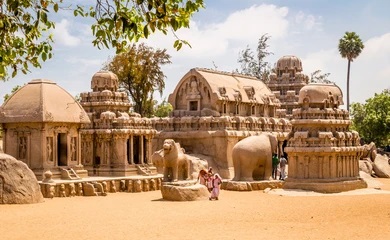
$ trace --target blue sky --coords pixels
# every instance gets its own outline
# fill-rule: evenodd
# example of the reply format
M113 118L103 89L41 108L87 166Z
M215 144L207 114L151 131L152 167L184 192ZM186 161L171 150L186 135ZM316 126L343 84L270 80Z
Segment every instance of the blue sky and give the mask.
M338 41L346 31L355 31L364 42L365 48L361 54L351 65L351 74L350 97L351 102L363 102L386 88L390 88L390 16L388 12L390 1L384 0L373 0L369 1L359 0L328 1L318 0L277 0L273 1L247 0L205 0L206 8L195 14L192 20L190 29L179 30L177 34L180 38L188 40L193 48L184 47L180 52L172 48L174 37L170 35L155 34L145 41L149 46L162 49L166 48L172 57L172 64L163 68L166 76L166 86L162 98L168 97L182 77L192 68L199 67L230 71L239 68L237 60L240 51L248 46L255 51L258 38L267 32L270 36L270 51L274 53L267 60L273 64L283 55L295 55L302 60L304 73L308 75L318 69L330 74L329 79L341 87L344 93L344 102L346 102L346 78L347 60L341 58L337 50ZM92 46L92 39L89 22L82 18L74 18L72 12L63 12L55 16L56 26L54 33L54 58L44 63L42 69L35 69L27 75L21 74L7 82L0 82L0 104L4 95L17 85L22 85L33 79L41 78L53 80L73 95L89 91L91 78L115 52L107 49L100 50Z

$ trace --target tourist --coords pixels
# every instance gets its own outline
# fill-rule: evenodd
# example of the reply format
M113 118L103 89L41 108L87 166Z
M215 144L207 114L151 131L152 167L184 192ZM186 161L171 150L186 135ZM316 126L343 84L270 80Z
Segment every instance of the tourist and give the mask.
M198 175L198 182L203 185L206 186L207 186L207 172L204 169L200 170L200 171Z
M211 193L211 197L210 195L209 200L216 199L214 200L218 200L219 195L220 191L220 186L222 183L222 179L217 172L211 179L212 185L213 187Z
M278 157L276 153L274 153L272 157L272 178L276 180L277 178L277 174L279 161Z
M211 193L211 192L213 188L213 171L212 167L209 167L207 175L207 187L209 192Z
M286 159L283 154L280 160L280 172L281 170L280 175L280 180L285 180L286 175L285 168L287 163L287 159Z

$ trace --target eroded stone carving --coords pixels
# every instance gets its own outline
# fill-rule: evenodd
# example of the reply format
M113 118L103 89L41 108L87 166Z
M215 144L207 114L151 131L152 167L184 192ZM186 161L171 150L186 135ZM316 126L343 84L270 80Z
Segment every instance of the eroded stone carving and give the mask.
M188 160L181 147L179 143L177 143L172 139L166 139L163 144L164 158L164 181L172 181L185 180L189 178L188 174L189 168L189 164Z
M234 169L234 176L233 181L244 181L263 180L267 180L271 178L272 168L272 154L277 152L278 143L276 138L273 134L263 133L261 135L248 137L244 139L239 142L233 147L232 154Z
M138 179L134 181L134 192L142 192L142 181L139 179Z

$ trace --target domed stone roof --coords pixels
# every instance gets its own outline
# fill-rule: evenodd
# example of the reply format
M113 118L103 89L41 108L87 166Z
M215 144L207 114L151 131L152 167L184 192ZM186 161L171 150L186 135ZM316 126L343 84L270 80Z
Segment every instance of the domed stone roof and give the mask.
M343 101L343 95L341 90L337 85L333 84L326 84L312 83L302 87L302 88L299 93L299 97L298 104L310 103L308 104L312 106L325 103L326 102L334 104L336 108L337 107L344 104Z
M280 58L277 62L277 67L276 65L277 70L295 70L298 72L302 71L303 69L301 60L297 57L292 55L288 55Z
M93 75L91 82L91 88L94 92L106 90L110 90L111 91L116 92L118 88L118 79L117 75L109 71L99 71Z
M31 81L13 94L0 108L0 122L4 123L23 122L53 122L76 123L89 123L90 121L86 113L79 103L65 90L52 81L43 79L37 79Z

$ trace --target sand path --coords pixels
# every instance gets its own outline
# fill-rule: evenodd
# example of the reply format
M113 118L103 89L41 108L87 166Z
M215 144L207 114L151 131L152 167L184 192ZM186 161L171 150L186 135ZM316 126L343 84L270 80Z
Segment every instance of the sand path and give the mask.
M283 190L275 191L271 194L260 191L246 192L221 191L220 201L171 202L162 200L160 191L142 193L122 193L110 194L105 197L80 197L45 199L44 203L28 205L0 205L0 240L25 239L107 239L111 240L120 239L200 239L278 239L390 239L390 194L384 190L390 191L390 179L380 179L382 191L371 189L358 195L342 194L317 195L305 192L290 192L281 194Z

